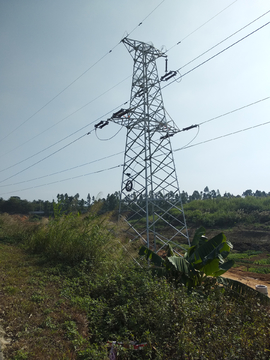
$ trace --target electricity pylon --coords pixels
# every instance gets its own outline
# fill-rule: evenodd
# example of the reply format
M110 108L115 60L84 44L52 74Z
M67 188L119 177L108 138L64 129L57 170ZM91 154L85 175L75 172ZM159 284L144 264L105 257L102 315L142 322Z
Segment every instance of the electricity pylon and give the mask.
M157 58L167 56L152 45L124 37L122 41L134 60L130 102L129 109L122 109L112 115L109 120L126 127L127 131L121 189L120 214L128 224L130 240L140 239L149 248L156 252L161 251L169 242L175 250L182 245L189 243L187 227L183 210L171 144L170 137L180 131L172 120L167 121L164 107L156 63ZM161 77L165 80L177 74L172 71Z

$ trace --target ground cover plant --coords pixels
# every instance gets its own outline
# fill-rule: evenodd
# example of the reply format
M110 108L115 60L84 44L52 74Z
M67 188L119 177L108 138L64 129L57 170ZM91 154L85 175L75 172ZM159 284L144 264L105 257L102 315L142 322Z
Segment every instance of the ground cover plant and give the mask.
M240 253L242 252L236 252L229 254L228 258L235 261L234 267L239 268L241 268L241 270L257 274L269 274L270 272L270 254L267 253L262 251L247 250L247 251Z
M270 197L257 197L253 196L239 197L232 196L230 197L219 197L210 199L198 200L194 200L184 205L184 208L186 219L189 225L199 226L203 226L207 228L212 228L217 227L222 228L231 227L239 225L243 225L247 226L252 225L253 227L262 228L269 230L270 224L270 210L269 212L270 201Z
M140 351L118 348L118 359L248 359L269 359L270 349L270 325L269 306L265 305L255 296L240 295L229 288L222 288L213 281L202 284L202 288L189 291L183 286L163 277L156 277L149 271L145 260L146 269L137 265L127 253L128 245L123 237L120 245L117 230L108 218L90 217L84 221L84 216L60 217L49 224L24 224L23 228L31 227L32 231L20 242L18 233L15 244L10 234L5 236L9 224L0 221L0 268L2 279L0 286L1 301L0 307L2 323L12 341L5 349L6 359L14 360L31 359L108 359L107 340L147 342L148 346ZM90 255L90 247L84 258L76 257L68 251L57 254L63 241L56 229L71 242L78 243L78 234L82 234L82 241L90 243L92 238L91 225L96 226L100 241L94 237L93 250L98 258L98 262ZM82 253L79 247L78 255ZM73 227L77 230L72 232Z

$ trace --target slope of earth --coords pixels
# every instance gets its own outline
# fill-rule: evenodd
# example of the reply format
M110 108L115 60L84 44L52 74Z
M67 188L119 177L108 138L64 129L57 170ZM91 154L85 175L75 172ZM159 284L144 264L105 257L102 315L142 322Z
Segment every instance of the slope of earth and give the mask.
M268 287L268 293L270 293L270 274L261 274L244 271L240 268L232 268L223 275L225 277L230 278L230 279L239 281L253 288L254 290L256 287L256 285L264 285Z

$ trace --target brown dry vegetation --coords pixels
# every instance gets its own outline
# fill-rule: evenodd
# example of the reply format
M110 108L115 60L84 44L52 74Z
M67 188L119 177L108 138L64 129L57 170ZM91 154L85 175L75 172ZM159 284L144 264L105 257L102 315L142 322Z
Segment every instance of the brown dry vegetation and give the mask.
M3 320L2 324L6 331L6 336L11 339L11 343L5 350L5 359L11 359L16 356L23 359L23 353L28 358L40 360L51 359L75 359L74 347L67 337L65 322L73 321L78 324L78 329L83 337L88 337L88 329L84 314L73 307L65 297L61 295L60 291L61 287L61 279L54 275L46 275L38 263L38 258L25 254L22 250L15 246L11 245L1 244L0 259L0 271L1 275L0 292L0 315Z
M61 266L51 263L41 255L28 254L16 242L23 239L27 239L30 233L38 229L39 223L30 222L26 217L4 215L6 223L5 231L0 237L0 315L3 327L6 331L6 338L10 338L10 344L4 349L5 359L10 360L58 360L79 359L78 353L85 350L90 342L95 345L94 340L100 346L99 350L104 354L106 336L110 336L110 332L98 327L98 322L103 323L98 310L92 309L87 313L83 308L71 301L70 292L65 292L69 285L73 298L80 302L85 294L85 288L90 289L88 282L86 287L83 282L89 280L88 273L81 279L82 283L73 280L74 269L67 267L64 276ZM169 288L167 284L158 284L165 288L153 287L146 276L141 285L146 286L146 290L140 295L138 285L130 279L126 280L119 267L117 276L120 280L113 279L112 288L108 283L107 279L102 279L103 283L94 290L93 296L94 302L100 291L102 295L99 306L99 297L95 305L101 309L107 309L107 300L114 302L113 308L108 311L108 324L118 330L118 322L119 318L125 316L129 324L135 321L128 311L125 302L132 308L134 299L134 306L138 306L138 314L142 313L142 327L147 318L143 310L150 300L156 301L155 297L151 296L151 292L158 293L160 298L165 298L162 306L158 303L149 304L149 313L156 311L151 319L154 323L152 332L159 327L160 317L172 301L173 316L182 316L182 304L177 305L178 294L174 299L172 294L173 288ZM242 329L242 316L248 317L249 306L246 310L243 305L235 304L233 300L223 300L223 307L219 308L219 300L215 299L213 294L213 301L202 305L210 307L209 313L204 319L203 312L200 308L201 303L194 299L194 303L201 312L198 327L194 328L197 320L194 310L188 312L185 318L187 329L187 334L183 332L180 319L177 323L178 329L169 318L170 309L167 313L168 321L166 327L177 334L181 334L186 353L193 345L195 355L196 340L195 335L203 342L204 336L208 336L207 345L212 352L209 359L215 359L216 346L210 347L211 339L215 334L217 321L220 311L229 318L228 322L232 322L234 318L231 314L235 306L240 310L238 329ZM228 239L232 241L235 251L258 250L264 250L262 254L257 255L256 259L264 258L270 245L270 238L268 232L251 230L248 234L243 228L224 231ZM268 340L259 340L268 348L260 350L256 348L258 344L252 342L257 330L256 315L252 329L248 328L241 339L234 339L235 331L229 327L220 331L230 331L230 339L240 344L242 353L248 355L251 350L259 354L262 350L262 355L257 359L267 359L265 352L269 348ZM255 274L245 271L244 267L230 269L225 276L237 279L254 288L254 282L262 284L270 284L270 274ZM141 308L135 300L146 295L148 291L150 295ZM176 345L168 343L162 350L165 354L171 345L172 354ZM133 273L134 278L140 284L142 274ZM90 355L81 359L105 359L101 355L97 358ZM221 230L208 231L207 236L211 237ZM201 335L197 334L203 323L206 331ZM231 340L226 340L223 345L225 350L231 344ZM190 299L183 296L186 308L190 303ZM108 269L106 275L109 280L112 275L112 270ZM161 339L167 330L161 326ZM270 328L263 327L262 331L269 334ZM119 313L119 317L113 314L115 307ZM194 336L188 336L188 331L194 331ZM120 359L134 359L133 355ZM168 299L164 294L164 289L168 292ZM120 301L112 299L116 294ZM236 351L236 346L232 345L232 352ZM132 249L135 257L137 249ZM162 345L158 343L152 349ZM118 288L123 283L123 289ZM130 291L135 293L130 297ZM223 323L223 317L218 324ZM108 293L112 298L107 299ZM258 311L263 308L258 306ZM93 314L94 319L88 314ZM115 256L110 252L111 257ZM121 294L116 293L120 290Z

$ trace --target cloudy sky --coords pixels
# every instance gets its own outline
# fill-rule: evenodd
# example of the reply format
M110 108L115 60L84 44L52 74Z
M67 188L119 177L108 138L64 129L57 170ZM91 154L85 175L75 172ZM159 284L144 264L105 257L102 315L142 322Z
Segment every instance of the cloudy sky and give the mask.
M165 108L180 129L195 124L201 124L199 128L177 134L171 139L180 188L191 194L194 190L213 189L240 195L247 189L270 191L270 143L269 139L270 125L270 4L268 0L134 0L48 0L44 1L24 0L0 0L0 197L6 199L15 195L28 200L39 199L52 201L58 193L78 194L86 200L87 194L103 197L120 189L124 148L126 129L112 123L103 129L86 136L100 120L106 120L129 99L133 60L120 40L125 36L145 42L150 42L158 49L168 50L168 70L179 70L183 76L181 82L175 82L162 89ZM163 58L156 60L160 76L164 75L165 63ZM229 48L213 58L217 53Z

